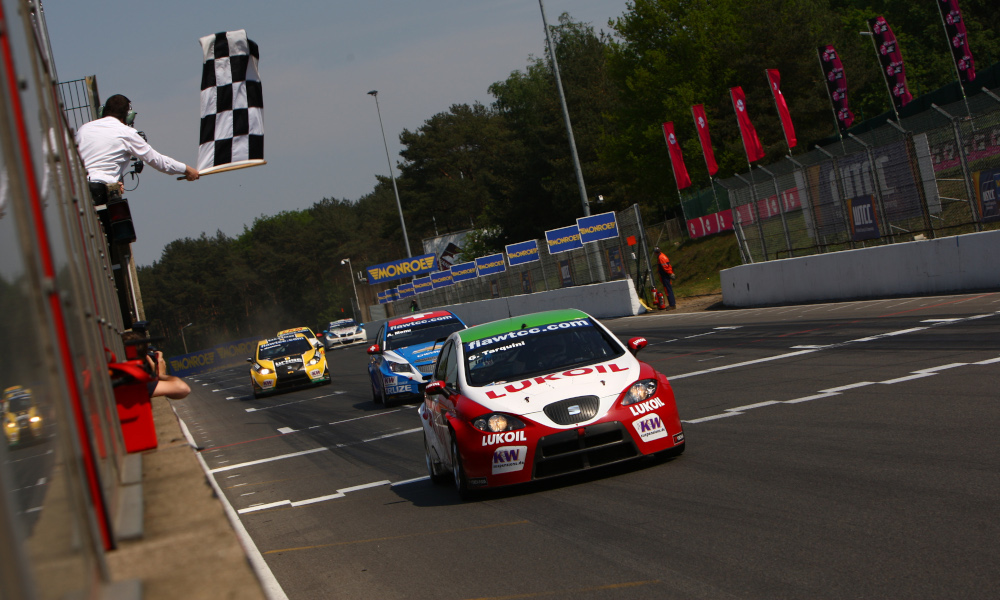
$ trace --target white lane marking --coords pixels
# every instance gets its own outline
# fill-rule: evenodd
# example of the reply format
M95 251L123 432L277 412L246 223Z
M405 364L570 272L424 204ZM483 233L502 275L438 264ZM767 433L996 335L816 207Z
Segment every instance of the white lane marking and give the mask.
M977 362L971 364L979 365L983 365L994 364L1000 362L1000 357L996 357L998 358L989 359L982 361Z
M175 415L181 427L183 434L189 445L196 450L200 449L199 445L195 441L185 422L180 416L177 412L176 408L174 408Z
M679 379L711 373L760 363L803 355L815 352L818 350L804 350L796 352L783 354L770 357L737 363L689 373L668 376L668 380L672 380Z
M932 376L936 375L936 373L920 373L888 380L877 382L880 384L888 385L892 384L905 382Z
M683 339L690 339L705 336L714 334L716 332L712 331L714 332L708 332L700 334L697 334L689 336L684 337Z
M867 386L872 385L877 382L864 381L828 389L819 390L820 393L830 393L839 392L843 391Z
M240 483L232 486L230 487L239 487L248 485L248 483Z
M805 402L820 399L841 395L839 392L831 392L829 393L822 393L804 397L785 401L782 403L789 404L793 404Z
M316 425L308 427L307 429L313 429L327 426L340 424L358 420L372 418L394 413L405 409L414 408L416 405L405 405L396 409L388 410L383 412L361 416L325 424ZM293 433L299 431L286 427L277 430L283 434ZM286 429L289 431L282 431Z
M208 468L207 464L201 454L196 455L215 494L222 502L224 510L259 581L268 600L288 600L287 596L268 567L262 555L243 525L239 517Z
M240 477L243 475L239 474L234 474L236 475L231 475L226 478L233 478Z
M344 394L346 391L337 391L330 394L312 398L310 398L294 401L257 408L247 408L245 412L253 412L272 409L308 401L320 399Z
M703 359L698 360L697 362L704 362L712 360L717 360L722 358L726 358L726 356L717 356L715 357L714 357Z
M779 403L776 401L766 401L762 402L728 409L724 409L728 412L744 411L764 406L766 406Z
M217 392L225 390L238 388L241 387L245 387L245 384L240 384L238 385L232 386L224 388L213 389L212 392Z
M255 490L254 492L250 492L239 495L242 496L240 497L252 495L256 493Z
M225 400L232 400L237 399L237 397L230 396L225 398L227 399Z
M431 476L427 475L428 476L419 477L398 482L391 484L390 487L395 487L409 484L417 482L429 480Z
M951 363L944 365L915 371L912 373L933 373L935 372L968 365L968 363Z
M229 462L231 462L227 460L222 460L224 461L218 461L218 464L225 464Z
M799 346L794 346L789 349L811 349L816 350L823 349L829 346L823 345L797 345Z
M221 472L249 466L253 466L270 462L298 457L319 452L330 451L336 448L341 448L356 445L362 443L367 443L422 431L421 427L411 429L387 434L351 443L340 443L330 447L321 447L303 451L285 454L267 458L211 469L211 473Z
M726 413L704 417L698 419L688 420L682 421L685 423L699 423L740 415L744 413L733 412L729 412L731 413Z
M959 318L949 318L945 319L928 319L920 321L923 323L948 323L957 321L962 320Z
M288 427L277 428L278 433L287 434L296 432L297 430Z
M718 326L713 329L720 330L732 330L742 328L742 326Z
M667 340L648 344L648 346L657 345L661 344L674 342L679 340L679 338L674 338L676 339Z

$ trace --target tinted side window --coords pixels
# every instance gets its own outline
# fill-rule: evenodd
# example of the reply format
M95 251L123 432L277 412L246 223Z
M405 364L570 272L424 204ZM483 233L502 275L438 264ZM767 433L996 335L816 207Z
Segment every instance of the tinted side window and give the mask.
M445 376L444 380L448 388L458 391L458 366L456 345L452 344L447 348L448 356L445 366Z
M434 380L446 380L446 374L451 369L449 362L454 362L454 354L452 353L453 345L452 341L445 342L445 344L440 353L435 367L434 376Z

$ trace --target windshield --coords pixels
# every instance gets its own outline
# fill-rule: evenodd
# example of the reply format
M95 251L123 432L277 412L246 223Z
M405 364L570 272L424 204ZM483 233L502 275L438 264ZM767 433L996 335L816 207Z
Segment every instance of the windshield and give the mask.
M295 338L272 345L261 346L258 351L258 359L263 360L270 360L277 357L292 355L299 355L304 354L312 349L312 345L304 338Z
M479 387L493 383L515 380L610 360L624 354L625 350L620 344L615 342L601 329L592 324L588 318L574 321L520 330L471 342L464 343L467 380L470 385Z
M460 321L454 319L443 322L438 322L421 327L419 323L410 328L389 331L386 336L385 351L434 342L440 339L448 337L451 333L466 328Z
M32 405L31 398L27 396L17 396L9 399L7 409L9 412L18 413L16 412L26 411L30 409Z

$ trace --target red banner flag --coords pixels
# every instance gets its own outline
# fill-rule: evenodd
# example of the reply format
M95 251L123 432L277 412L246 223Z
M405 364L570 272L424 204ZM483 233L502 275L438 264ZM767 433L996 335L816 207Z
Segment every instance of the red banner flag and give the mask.
M758 136L746 112L746 101L744 93L740 86L731 88L731 95L747 157L749 163L764 158L765 154Z
M796 146L797 141L794 129L787 104L783 95L780 89L780 72L776 69L767 69L766 72L774 99L777 108L788 147L791 148Z
M703 105L693 105L692 111L709 175L714 176L718 171L718 166L716 161L711 143L706 113Z
M683 158L682 151L675 136L673 122L667 122L663 124L663 130L669 153L678 190L682 189L691 185L691 180L687 171Z

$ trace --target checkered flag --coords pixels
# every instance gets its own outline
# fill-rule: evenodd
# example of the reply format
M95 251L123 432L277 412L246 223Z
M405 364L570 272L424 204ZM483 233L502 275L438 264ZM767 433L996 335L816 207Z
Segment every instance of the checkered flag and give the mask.
M200 141L198 156L198 170L203 174L265 164L263 150L263 109L262 90L258 72L259 54L257 44L247 38L245 30L222 32L200 38L204 56L200 98L201 112Z

